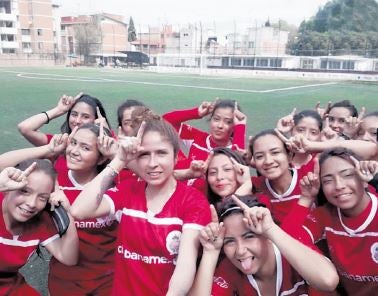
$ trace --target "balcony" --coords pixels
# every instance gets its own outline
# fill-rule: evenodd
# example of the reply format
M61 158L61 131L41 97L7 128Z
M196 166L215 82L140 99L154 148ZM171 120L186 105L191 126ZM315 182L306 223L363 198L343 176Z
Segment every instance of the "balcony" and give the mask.
M17 41L1 41L0 44L1 48L19 48L19 45Z
M21 41L24 42L31 42L31 36L29 35L22 35L21 37Z
M17 35L17 28L7 27L0 27L0 34L15 35Z

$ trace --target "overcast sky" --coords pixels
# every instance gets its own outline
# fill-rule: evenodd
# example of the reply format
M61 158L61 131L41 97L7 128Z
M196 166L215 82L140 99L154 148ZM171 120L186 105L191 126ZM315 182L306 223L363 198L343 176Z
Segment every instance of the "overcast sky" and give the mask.
M125 16L128 20L131 15L137 27L150 25L153 26L165 24L182 25L202 22L203 26L214 27L215 23L215 31L224 31L224 28L231 27L230 32L234 30L234 22L236 22L237 30L250 26L254 26L257 21L259 25L269 18L273 22L277 22L280 18L294 25L299 25L302 20L308 19L316 13L319 8L330 0L131 0L55 0L60 3L62 16L67 15L90 14L104 12L119 14Z

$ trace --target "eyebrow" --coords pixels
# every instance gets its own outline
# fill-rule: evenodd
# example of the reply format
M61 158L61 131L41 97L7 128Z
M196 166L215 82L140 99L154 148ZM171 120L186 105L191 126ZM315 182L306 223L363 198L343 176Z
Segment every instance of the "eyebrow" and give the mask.
M336 172L339 173L343 173L349 170L353 170L353 168L346 168L348 169L343 169L343 170ZM321 178L330 177L334 176L332 175L334 174L329 174L321 176Z

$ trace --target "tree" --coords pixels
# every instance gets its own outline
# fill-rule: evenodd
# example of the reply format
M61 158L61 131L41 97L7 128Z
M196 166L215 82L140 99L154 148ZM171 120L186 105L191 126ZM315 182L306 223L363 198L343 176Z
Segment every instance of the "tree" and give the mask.
M99 32L100 32L96 23L87 23L83 24L75 25L74 28L76 44L76 53L84 57L84 64L89 64L89 58L92 52L97 52L99 46L101 37Z
M131 42L136 40L137 39L136 34L136 32L134 24L132 17L130 17L128 29L128 41Z

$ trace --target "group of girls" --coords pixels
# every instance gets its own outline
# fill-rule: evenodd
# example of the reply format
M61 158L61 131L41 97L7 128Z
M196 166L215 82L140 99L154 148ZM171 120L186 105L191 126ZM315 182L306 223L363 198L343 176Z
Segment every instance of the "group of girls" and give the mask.
M211 295L373 295L378 287L378 223L376 185L377 171L377 112L358 115L356 108L347 100L321 108L319 104L313 110L295 111L279 119L275 128L256 133L245 146L247 117L235 101L218 99L188 110L173 111L160 116L139 101L127 100L118 109L118 133L112 130L101 102L92 96L80 93L75 97L62 95L56 107L22 121L18 126L20 133L36 147L10 151L0 155L0 182L2 215L0 219L0 293L6 295L38 294L17 271L41 244L54 256L49 263L48 291L38 291L46 295ZM48 204L66 209L70 222L66 233L59 235L49 215ZM66 118L59 133L52 135L42 133L39 128L64 114ZM209 133L190 126L186 121L209 117ZM257 176L250 176L254 169Z

